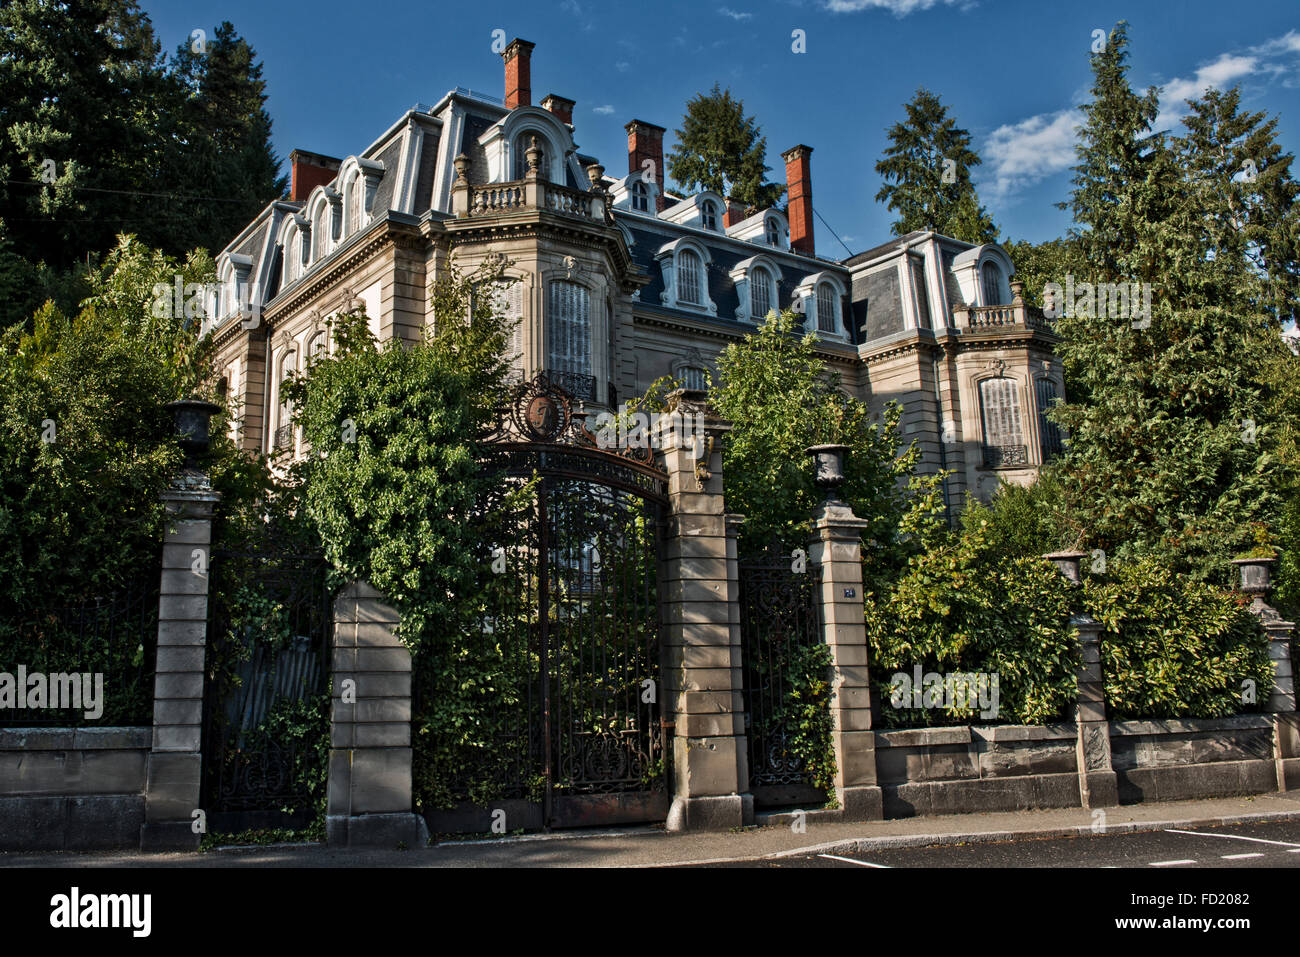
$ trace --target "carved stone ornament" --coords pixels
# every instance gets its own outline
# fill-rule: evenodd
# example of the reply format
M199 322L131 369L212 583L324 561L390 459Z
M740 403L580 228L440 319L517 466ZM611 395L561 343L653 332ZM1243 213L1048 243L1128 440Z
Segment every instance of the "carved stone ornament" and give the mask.
M580 265L577 259L570 255L564 257L562 262L566 272L566 279L572 279L576 272L580 271Z

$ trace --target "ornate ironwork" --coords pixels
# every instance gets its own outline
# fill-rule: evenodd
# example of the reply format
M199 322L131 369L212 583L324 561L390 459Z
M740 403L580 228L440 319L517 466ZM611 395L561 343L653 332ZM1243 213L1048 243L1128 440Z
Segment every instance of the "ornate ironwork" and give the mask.
M988 469L1012 466L1027 465L1027 450L1025 445L999 446L983 445L983 467Z
M785 719L792 682L788 667L795 650L822 642L820 618L820 568L808 563L805 548L786 547L773 541L763 553L739 563L741 625L744 659L745 699L750 781L756 804L770 806L813 799L820 795L809 784L803 759L790 750L790 738Z

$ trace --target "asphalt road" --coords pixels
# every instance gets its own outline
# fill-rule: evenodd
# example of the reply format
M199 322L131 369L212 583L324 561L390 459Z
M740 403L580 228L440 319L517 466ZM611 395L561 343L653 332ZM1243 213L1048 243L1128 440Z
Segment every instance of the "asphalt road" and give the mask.
M1280 821L1218 827L1206 827L1054 839L1027 839L993 843L883 849L866 852L814 853L770 860L708 864L713 867L808 868L928 868L1052 867L1184 869L1223 868L1300 868L1300 821Z

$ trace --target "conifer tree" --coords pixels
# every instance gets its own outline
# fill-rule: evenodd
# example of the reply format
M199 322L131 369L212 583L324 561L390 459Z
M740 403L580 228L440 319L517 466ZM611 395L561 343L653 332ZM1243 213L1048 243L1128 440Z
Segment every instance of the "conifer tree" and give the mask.
M710 190L748 207L762 209L776 205L784 192L784 185L764 181L769 168L765 163L766 141L754 117L745 115L743 102L715 84L710 94L699 94L688 102L682 128L675 131L678 142L668 159L668 170L673 179L688 192L698 189Z
M895 236L916 230L931 230L976 244L995 241L999 231L979 200L969 171L983 162L971 147L969 132L958 127L938 96L921 87L906 106L906 120L894 124L888 132L890 144L875 169L886 181L875 197L899 215L891 228Z

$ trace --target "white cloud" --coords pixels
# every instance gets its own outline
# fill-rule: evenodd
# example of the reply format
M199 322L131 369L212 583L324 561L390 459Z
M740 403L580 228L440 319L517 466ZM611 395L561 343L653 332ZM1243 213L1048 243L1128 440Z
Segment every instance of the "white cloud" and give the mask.
M627 72L630 68L630 64L626 61L620 61L615 64L616 69L620 72Z
M992 174L992 196L1005 198L1016 189L1032 184L1072 166L1076 157L1074 149L1076 139L1075 126L1082 120L1077 108L1069 108L1053 113L1038 114L1016 123L999 127L990 134L982 151L984 166Z
M849 13L872 9L883 9L900 18L915 12L928 10L940 3L946 6L960 5L965 10L975 5L974 0L827 0L826 9L838 13Z
M601 106L595 107L593 110L594 113L602 115L609 115L615 112L614 106L606 104Z
M747 12L740 12L732 10L727 7L720 7L717 12L721 15L731 18L738 21L744 21L752 18L754 14Z
M1274 38L1251 49L1251 52L1265 56L1274 56L1287 53L1300 53L1300 32L1293 29L1281 37Z
M1161 110L1153 125L1155 130L1167 130L1175 128L1187 112L1185 100L1198 98L1207 88L1229 89L1238 78L1260 73L1260 59L1255 56L1224 53L1209 63L1198 67L1193 77L1175 78L1162 85Z

